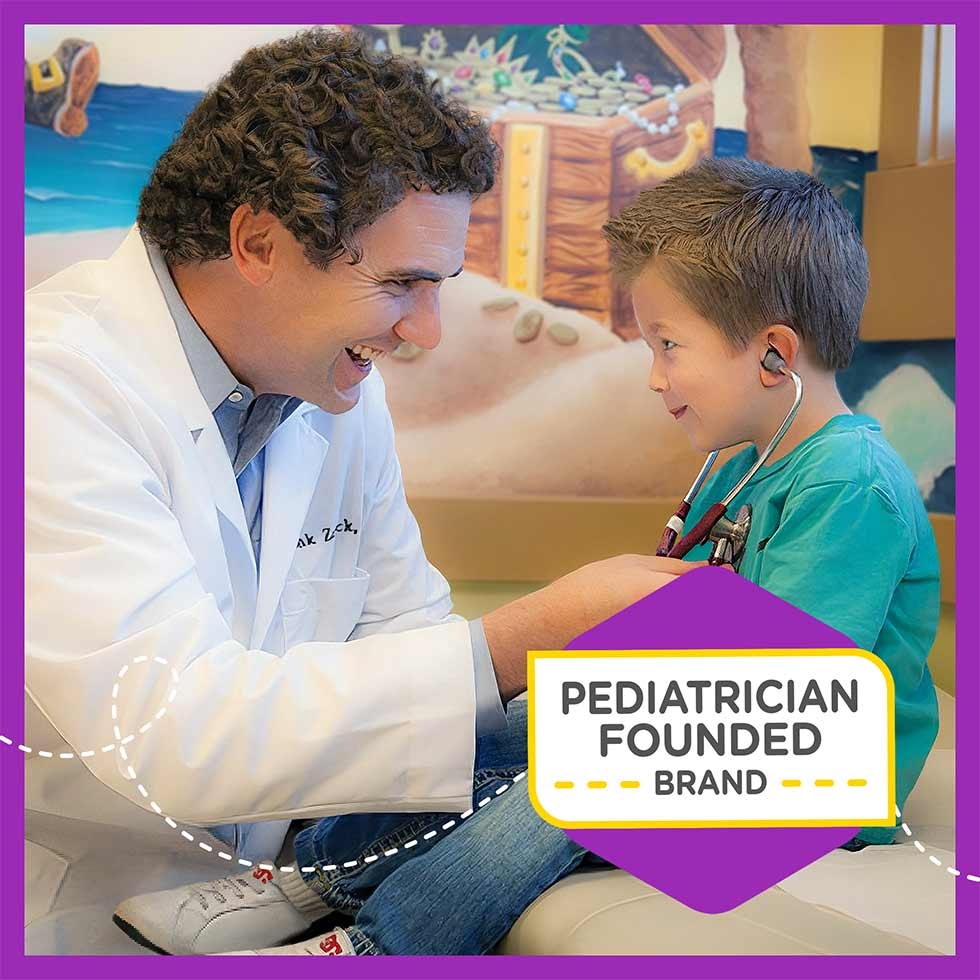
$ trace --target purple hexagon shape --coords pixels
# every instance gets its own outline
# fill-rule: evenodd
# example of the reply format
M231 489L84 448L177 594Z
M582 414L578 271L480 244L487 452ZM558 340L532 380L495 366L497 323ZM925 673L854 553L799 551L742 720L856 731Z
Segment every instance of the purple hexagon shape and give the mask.
M717 914L734 908L850 840L859 828L812 828L581 829L565 831L572 840L697 911ZM852 640L754 584L726 570L707 567L686 574L576 638L567 650L705 649L803 649L855 647Z

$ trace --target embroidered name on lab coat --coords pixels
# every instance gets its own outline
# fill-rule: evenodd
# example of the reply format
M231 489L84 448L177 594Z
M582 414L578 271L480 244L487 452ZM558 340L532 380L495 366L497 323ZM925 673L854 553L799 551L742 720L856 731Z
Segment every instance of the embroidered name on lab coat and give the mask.
M319 532L305 533L298 539L297 548L302 548L323 543L328 543L334 540L338 534L351 533L357 535L358 529L354 528L350 520L345 519L333 527L322 527Z

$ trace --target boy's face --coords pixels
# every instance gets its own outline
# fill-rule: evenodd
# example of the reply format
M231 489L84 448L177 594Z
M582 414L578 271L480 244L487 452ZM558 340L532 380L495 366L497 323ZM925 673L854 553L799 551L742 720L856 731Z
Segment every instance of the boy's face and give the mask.
M648 386L661 395L666 408L682 427L695 448L704 453L754 440L756 431L767 432L769 425L762 413L760 362L765 353L764 345L757 351L754 343L743 351L733 350L720 329L698 315L669 284L651 263L633 284L632 293L634 311L642 336L654 354Z

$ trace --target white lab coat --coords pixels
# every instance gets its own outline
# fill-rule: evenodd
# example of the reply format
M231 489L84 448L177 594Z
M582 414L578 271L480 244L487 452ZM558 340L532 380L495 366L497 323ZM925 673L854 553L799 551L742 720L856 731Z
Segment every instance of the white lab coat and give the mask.
M424 556L417 526L406 504L381 377L375 371L364 383L356 408L336 417L305 403L274 433L266 448L261 563L257 571L231 464L216 423L198 389L136 229L108 261L79 263L27 294L26 452L26 713L28 838L70 856L72 826L82 821L177 838L152 805L177 822L198 827L268 821L249 830L245 859L275 858L290 820L355 811L461 811L470 805L475 733L474 674L468 625L450 614L449 586ZM60 836L57 847L37 827Z

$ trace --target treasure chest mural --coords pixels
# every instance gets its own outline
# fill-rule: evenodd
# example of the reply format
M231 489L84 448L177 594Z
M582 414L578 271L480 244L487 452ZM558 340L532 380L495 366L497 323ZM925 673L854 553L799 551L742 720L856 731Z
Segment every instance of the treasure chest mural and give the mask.
M382 47L419 60L441 88L487 116L503 154L502 174L492 191L474 205L467 245L466 267L532 298L584 312L626 339L637 336L627 293L613 282L601 226L646 186L667 179L713 151L714 109L712 85L684 49L684 40L652 25L556 25L508 27L500 25L355 25Z

